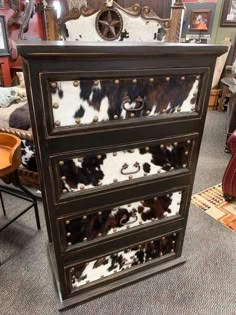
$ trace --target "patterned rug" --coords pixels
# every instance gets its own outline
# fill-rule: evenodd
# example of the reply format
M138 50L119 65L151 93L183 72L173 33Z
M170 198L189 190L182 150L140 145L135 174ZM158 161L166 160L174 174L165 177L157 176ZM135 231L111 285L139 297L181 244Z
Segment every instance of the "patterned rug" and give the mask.
M199 193L192 196L192 204L204 211L209 215L235 232L236 232L236 201L230 202L226 202L223 197L222 189L221 188L221 184L219 184Z

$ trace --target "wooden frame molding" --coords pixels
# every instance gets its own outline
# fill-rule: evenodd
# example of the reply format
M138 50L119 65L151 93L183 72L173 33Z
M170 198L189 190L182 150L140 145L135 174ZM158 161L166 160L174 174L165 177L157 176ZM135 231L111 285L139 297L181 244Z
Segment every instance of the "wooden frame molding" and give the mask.
M232 4L232 0L224 0L222 10L221 20L220 25L223 27L236 27L236 20L235 17L232 21L228 19L228 15L229 15Z

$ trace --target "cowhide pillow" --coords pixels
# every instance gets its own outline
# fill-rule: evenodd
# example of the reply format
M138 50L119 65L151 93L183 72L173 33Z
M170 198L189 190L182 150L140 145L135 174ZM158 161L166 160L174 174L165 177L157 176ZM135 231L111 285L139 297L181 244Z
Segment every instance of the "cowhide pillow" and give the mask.
M18 87L9 87L11 88L4 87L0 87L0 107L4 107L5 108L11 105L18 97Z
M18 108L11 113L9 117L9 127L19 129L25 130L29 130L30 127L31 129L31 124L28 105L27 103L25 104L19 108Z

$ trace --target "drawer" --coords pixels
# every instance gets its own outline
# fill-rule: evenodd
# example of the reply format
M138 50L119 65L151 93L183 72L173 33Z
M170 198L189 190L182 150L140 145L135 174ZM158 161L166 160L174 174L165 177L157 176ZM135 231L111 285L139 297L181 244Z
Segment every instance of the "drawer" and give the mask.
M84 211L84 214L65 217L59 220L60 236L63 249L73 249L75 244L78 246L85 245L91 241L95 241L110 237L111 236L116 237L116 234L126 233L135 229L142 229L147 227L154 223L160 223L169 218L174 218L183 214L186 203L185 203L188 193L186 189L185 189L163 194L157 194L153 197L146 198L140 201L134 201L127 204L123 204L108 208L103 208L96 211Z
M133 124L146 125L150 123L172 120L185 120L189 118L201 118L203 113L203 104L207 86L202 82L208 82L209 76L209 68L205 67L193 67L191 68L173 68L155 69L157 68L126 71L73 71L65 73L41 73L40 80L42 89L43 105L48 115L44 117L47 127L47 135L52 136L62 134L77 134L87 131L102 131L117 128L129 127Z
M135 78L103 79L99 78L86 80L78 78L74 80L62 81L50 81L51 103L53 115L53 121L56 128L72 126L82 126L100 124L107 122L127 120L135 118L149 119L149 118L165 114L169 115L183 113L190 113L196 111L197 99L198 99L200 76L196 75L172 75L168 76L162 75L151 77Z
M53 160L55 173L52 182L54 183L61 179L57 195L68 195L73 192L82 193L86 191L92 191L95 189L114 187L121 183L128 182L132 184L137 179L148 178L152 176L159 176L164 173L174 173L175 170L188 169L191 167L192 156L196 138L190 137L171 142L167 140L161 143L160 141L147 143L145 147L140 147L140 143L135 146L126 146L121 150L111 152L101 151L91 154L74 156L73 158L61 159Z
M99 284L113 282L122 277L126 277L130 274L141 271L145 268L149 268L156 264L160 264L166 261L166 259L174 259L178 251L181 240L181 232L173 233L173 232L158 238L154 238L148 241L121 250L85 263L76 265L72 265L69 267L65 267L65 274L68 290L68 294L72 294L79 290L81 290L95 286L99 286Z

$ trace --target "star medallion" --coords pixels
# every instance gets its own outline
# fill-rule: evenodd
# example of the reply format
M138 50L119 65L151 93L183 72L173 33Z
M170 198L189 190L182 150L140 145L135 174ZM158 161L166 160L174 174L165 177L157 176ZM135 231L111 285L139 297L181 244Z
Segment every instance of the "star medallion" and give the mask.
M102 11L101 11L97 18L96 25L97 30L99 34L103 39L108 40L114 40L118 38L121 32L123 27L123 23L122 18L118 11L114 9L106 9Z

